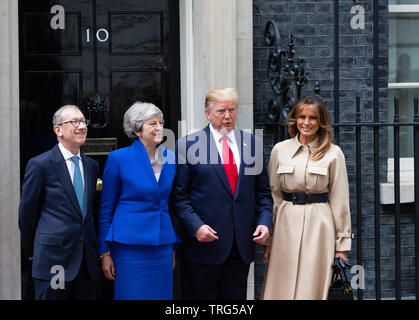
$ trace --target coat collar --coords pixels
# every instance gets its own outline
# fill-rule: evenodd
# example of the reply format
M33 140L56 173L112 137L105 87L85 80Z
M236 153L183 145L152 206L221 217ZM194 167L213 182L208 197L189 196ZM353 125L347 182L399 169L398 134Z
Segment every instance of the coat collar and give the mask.
M58 146L65 160L71 159L72 157L76 156L80 159L81 159L81 155L80 148L77 155L75 155L73 154L60 143L58 143Z
M299 134L296 135L296 136L290 139L291 140L290 153L290 157L293 158L298 151L299 151L301 147L305 147L299 142ZM313 151L319 147L319 140L317 135L314 140L308 144L308 147Z
M143 158L149 162L149 157L145 148L143 144L139 138L136 138L132 144L132 147L140 152ZM168 156L167 149L164 148L160 146L157 147L162 157L163 162L163 166L168 160L171 164L172 159L168 159Z
M147 151L145 147L139 138L137 138L132 142L132 147L137 155L138 155L140 160L144 165L146 167L145 171L149 175L149 179L151 179L151 181L155 181L155 186L159 192L159 188L166 178L165 171L169 169L167 169L167 165L176 164L176 160L173 154L170 154L166 149L161 146L157 146L163 161L162 160L162 165L160 173L160 177L158 181L156 179L155 174L150 161Z

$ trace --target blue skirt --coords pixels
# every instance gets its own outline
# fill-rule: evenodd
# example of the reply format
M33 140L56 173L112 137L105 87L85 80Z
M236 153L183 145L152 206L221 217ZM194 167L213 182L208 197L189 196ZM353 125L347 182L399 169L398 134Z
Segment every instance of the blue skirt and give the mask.
M114 298L116 300L169 300L173 299L173 245L152 246L128 245L112 243L111 250L111 255L114 262L116 276Z

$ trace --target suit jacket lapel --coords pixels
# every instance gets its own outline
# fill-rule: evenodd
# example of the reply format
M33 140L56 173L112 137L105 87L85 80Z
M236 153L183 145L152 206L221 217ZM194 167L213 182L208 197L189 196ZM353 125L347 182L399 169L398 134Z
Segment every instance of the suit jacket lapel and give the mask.
M207 155L207 163L211 165L215 170L222 183L228 192L233 196L230 185L228 181L227 176L225 172L224 166L221 160L216 143L213 136L210 131L209 125L203 130L206 132L207 138L207 149L206 147ZM215 164L210 161L214 161L215 158L217 159L217 163ZM216 152L217 156L216 158L215 155Z
M159 181L157 181L154 171L148 156L147 151L139 138L136 138L130 147L134 149L133 151L137 157L139 163L141 163L143 169L141 173L148 176L147 180L147 184L148 184L155 190L153 200L156 204L160 204L161 194L160 186L159 182L162 177L163 170L165 169L165 164L163 163L160 175Z
M83 217L85 219L90 210L89 205L93 203L93 199L91 199L93 195L91 191L95 188L91 185L95 183L95 182L92 177L93 170L91 170L90 165L90 164L87 160L86 156L84 154L80 153L82 160L83 165L84 183L85 185L84 190L84 207L85 213Z
M56 173L57 176L61 183L73 206L82 218L82 214L78 202L77 198L68 170L67 166L60 150L59 151L58 144L52 149L52 157L51 161L52 167Z
M243 141L243 135L241 131L237 129L235 129L235 136L240 158L240 165L238 179L235 194L235 199L236 199L240 191L242 182L244 177L243 178L244 170L244 165L243 152L245 152L248 150L243 150L243 148L247 148L247 146Z

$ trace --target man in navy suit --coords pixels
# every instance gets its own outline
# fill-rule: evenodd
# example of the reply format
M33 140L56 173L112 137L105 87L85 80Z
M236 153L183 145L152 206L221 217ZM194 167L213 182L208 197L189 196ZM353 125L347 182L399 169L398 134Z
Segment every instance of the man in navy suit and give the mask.
M234 88L215 89L207 94L205 104L205 114L210 123L206 128L179 140L176 146L178 165L173 192L174 210L182 228L182 241L180 245L182 299L246 299L247 287L247 279L250 263L254 260L255 250L255 243L263 244L269 234L272 216L272 200L263 155L263 142L253 135L235 129L238 95Z
M93 202L98 172L98 165L96 161L87 157L80 152L80 146L85 143L88 122L77 106L66 105L57 110L53 118L53 128L59 143L50 150L29 160L25 173L19 210L19 225L24 252L32 262L32 275L34 279L35 299L39 300L96 299L96 285L99 274L99 265L97 250L96 234L93 217Z

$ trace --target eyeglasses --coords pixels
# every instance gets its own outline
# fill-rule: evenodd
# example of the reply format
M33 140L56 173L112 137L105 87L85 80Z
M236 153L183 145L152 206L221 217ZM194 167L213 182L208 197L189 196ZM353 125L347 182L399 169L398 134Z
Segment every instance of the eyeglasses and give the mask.
M57 124L57 125L61 125L65 124L70 123L74 126L72 127L78 128L82 122L87 128L88 124L89 126L90 120L86 119L87 120L71 120Z

